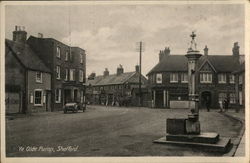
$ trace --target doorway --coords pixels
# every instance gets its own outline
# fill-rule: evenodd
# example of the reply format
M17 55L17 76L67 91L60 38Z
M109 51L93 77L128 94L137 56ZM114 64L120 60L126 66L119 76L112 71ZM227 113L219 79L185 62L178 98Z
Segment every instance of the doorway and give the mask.
M211 92L207 91L203 91L205 92L202 92L201 97L201 106L202 108L206 108L207 104L209 106L207 107L211 107L211 102L212 98L211 100L212 95L211 97Z
M71 90L69 89L65 89L64 92L64 104L69 103L67 102L72 102L71 97Z

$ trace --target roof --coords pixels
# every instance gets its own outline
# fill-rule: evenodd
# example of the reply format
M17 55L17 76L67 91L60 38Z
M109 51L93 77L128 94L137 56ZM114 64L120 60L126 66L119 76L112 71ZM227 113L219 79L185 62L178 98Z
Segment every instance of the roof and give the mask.
M11 51L12 51L15 56L25 67L26 68L31 70L35 70L45 72L50 72L49 68L47 68L43 62L38 56L39 55L35 54L29 46L28 44L23 44L19 43L6 39L5 38L6 48L7 48Z
M239 58L234 57L236 56L226 55L209 55L207 56L202 56L199 61L199 63L204 62L204 60L209 60L209 61L218 73L219 72L232 72L239 68L240 65Z
M126 72L119 75L115 74L113 74L106 76L97 76L92 80L87 80L87 85L89 85L89 84L98 86L99 85L107 85L122 84L126 82L132 77L137 74L135 73L137 72ZM134 81L133 79L132 81Z
M56 42L63 45L64 46L72 48L77 48L82 50L85 51L84 49L77 46L70 46L60 41L50 37L46 38L42 37L41 39L41 37L37 37L30 35L31 36L27 39L30 40L38 40L39 41L44 40L54 42Z
M239 68L234 71L233 73L238 74L236 73L241 73L245 71L245 62L241 63L243 64L240 64Z
M236 56L228 55L208 55L206 56L202 55L198 62L198 68L200 68L205 62L209 62L214 69L218 72L232 72L236 70L239 66L240 65L239 61L240 60L234 57ZM186 71L188 70L187 59L185 56L186 55L166 55L168 56L164 56L162 60L154 67L151 70L147 75L148 75L153 72L155 73L160 72L173 72L177 71L178 72L182 71Z
M147 74L149 74L153 72L157 72L170 71L187 71L187 58L183 55L166 55L168 56L164 56L162 60Z

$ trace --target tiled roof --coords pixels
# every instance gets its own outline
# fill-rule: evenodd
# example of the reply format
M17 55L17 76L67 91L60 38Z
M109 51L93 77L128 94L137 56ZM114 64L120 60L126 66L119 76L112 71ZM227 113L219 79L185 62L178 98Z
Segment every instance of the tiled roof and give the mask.
M164 56L162 60L147 74L149 74L153 72L158 72L169 71L173 72L171 71L187 71L187 58L183 55L167 55L169 56Z
M239 68L239 58L238 60L235 56L223 55L208 55L206 56L202 55L198 62L198 68L203 65L204 62L208 61L213 67L217 72L232 72ZM162 60L148 73L148 75L153 72L155 73L158 72L166 72L183 71L187 71L188 66L187 65L187 57L186 59L185 55L171 55L171 54L167 56L164 56Z
M6 39L5 38L6 48L7 48L14 53L14 54L18 59L27 69L36 70L44 72L50 72L50 71L45 65L42 61L32 50L29 46L28 44L23 44L19 43Z
M122 84L128 81L131 82L136 82L137 80L130 78L137 74L136 72L126 72L119 75L115 74L114 74L106 76L97 76L92 80L87 80L87 85L104 85L105 85Z
M236 56L222 55L210 55L206 56L202 56L199 61L199 63L204 62L204 60L208 59L217 72L232 72L239 68L240 64L239 62L239 58L235 57Z

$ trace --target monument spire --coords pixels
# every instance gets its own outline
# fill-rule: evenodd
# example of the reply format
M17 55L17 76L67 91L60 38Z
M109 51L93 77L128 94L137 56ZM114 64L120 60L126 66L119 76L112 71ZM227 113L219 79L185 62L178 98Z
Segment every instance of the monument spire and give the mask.
M192 38L190 46L188 50L188 51L192 51L197 50L197 44L195 40L196 35L194 31L191 32L193 33L189 36Z

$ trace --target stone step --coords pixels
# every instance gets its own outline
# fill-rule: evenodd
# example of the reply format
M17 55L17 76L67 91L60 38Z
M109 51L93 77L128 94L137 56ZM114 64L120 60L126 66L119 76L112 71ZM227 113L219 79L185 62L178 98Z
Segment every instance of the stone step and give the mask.
M219 134L217 133L209 132L205 132L207 133L202 133L198 135L185 135L187 134L183 135L184 134L179 135L167 134L166 136L166 140L169 141L175 141L190 142L201 143L214 144L218 142L219 140Z
M177 141L167 141L165 136L161 138L153 141L155 143L165 144L169 144L185 146L195 147L205 151L212 152L218 152L225 153L229 152L232 146L231 141L229 138L220 138L218 142L216 144L202 143L191 142Z

